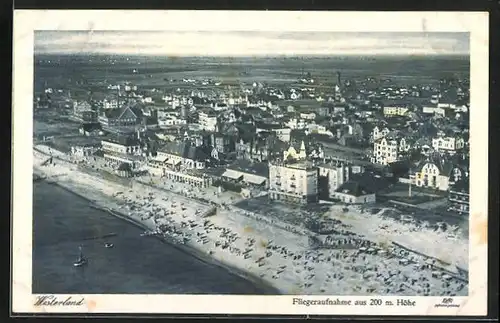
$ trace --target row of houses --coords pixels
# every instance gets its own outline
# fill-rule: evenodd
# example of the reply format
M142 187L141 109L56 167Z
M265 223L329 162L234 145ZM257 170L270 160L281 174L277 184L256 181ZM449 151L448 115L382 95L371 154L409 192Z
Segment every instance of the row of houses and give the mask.
M367 171L360 166L350 165L342 163L324 163L315 165L305 162L300 163L282 164L274 165L270 163L269 180L269 197L272 199L303 204L317 201L318 199L335 200L348 204L357 204L376 203L378 194L390 189L391 183L385 177L371 171ZM421 172L417 172L411 185L448 191L449 205L449 210L462 214L469 213L469 175L467 171L459 167L451 167L446 170L439 170L433 169L433 164L425 163Z
M310 140L297 140L296 134L300 131L259 123L255 125L247 124L229 124L222 129L223 133L210 131L196 131L185 134L184 138L177 138L177 140L190 140L197 147L204 147L205 154L216 160L221 160L234 154L230 159L236 158L259 162L272 161L276 159L286 160L289 158L297 160L312 159L319 159L327 157L321 143L315 143ZM391 130L387 127L374 126L371 137L375 138L372 162L381 165L389 165L403 159L409 151L419 150L425 161L429 159L433 151L455 153L463 149L466 141L457 134L446 134L442 131L438 132L437 137L426 141L421 138L416 140L401 131ZM103 126L97 123L82 125L81 132L87 135L96 134L102 134ZM419 186L438 187L443 190L447 190L442 181L432 180L414 183ZM124 120L135 118L134 107L127 107L123 112ZM442 176L448 176L445 170L450 167L440 167L443 171ZM418 173L422 173L421 166L417 166ZM301 131L307 139L308 134ZM208 151L206 147L214 148ZM175 136L170 140L175 140Z
M181 108L179 112L167 112L153 108L146 108L140 104L130 102L117 109L109 109L102 112L96 118L96 112L90 105L83 102L75 113L79 120L86 120L90 122L96 119L104 128L121 127L130 127L140 125L163 128L168 127L188 125L187 116L195 113L197 118L196 122L199 130L214 132L223 132L225 125L229 124L246 123L256 125L255 133L261 130L274 132L281 140L286 142L290 140L290 133L294 130L300 130L308 134L323 135L328 138L337 140L344 145L348 145L353 137L359 141L372 140L375 150L384 150L383 146L394 146L393 142L377 142L383 137L387 136L388 132L395 131L385 127L374 126L371 132L366 131L372 128L370 123L357 121L350 117L344 117L338 120L316 122L318 115L314 112L300 112L300 117L280 117L274 112L269 114L269 122L256 121L263 116L260 112L255 113L248 109L226 113L219 112L211 108ZM443 136L438 135L431 139L432 147L437 150L452 152L462 149L466 141L449 135ZM393 155L386 155L386 158L376 156L378 152L374 157L374 162L385 164L393 162Z
M388 183L382 176L365 171L364 167L342 162L312 162L307 160L309 156L305 151L305 143L301 143L299 151L291 155L289 150L283 153L283 162L254 162L246 160L238 160L230 165L220 168L213 168L214 158L204 149L189 142L172 142L161 145L147 155L141 139L131 136L125 137L109 136L101 141L100 149L104 158L119 164L127 164L129 169L145 168L151 175L168 178L202 187L210 186L216 178L238 185L256 187L267 191L271 199L302 204L313 203L321 199L331 199L350 204L374 203L378 192L388 187ZM456 189L468 176L468 170L440 159L430 159L421 164L413 174L413 185L450 191L450 202L463 213L468 208L468 191ZM96 152L96 147L76 148L72 149L75 155L88 156ZM120 173L126 173L123 168Z
M206 133L199 133L197 137L186 134L184 140L188 140L188 144L184 142L165 142L156 149L156 154L169 160L180 159L174 156L183 156L189 159L182 163L186 168L205 169L206 165L205 159L220 162L226 155L235 154L231 160L236 159L259 162L271 162L275 160L320 160L328 157L320 144L302 141L283 142L275 136L264 137L259 140L245 142L241 140L237 143L230 134L204 132ZM452 161L449 157L436 154L430 154L411 169L414 177L414 185L421 187L436 188L444 191L448 189L451 176L457 174L462 175L466 173L465 161ZM390 134L380 139L375 151L377 157L384 160L377 163L388 165L399 160L402 152L408 151L411 147L404 136L392 138ZM103 140L102 145L106 150L124 154L134 154L139 155L143 153L143 149L138 145L138 139L127 138L127 142L117 142L112 139ZM90 126L83 126L81 130L87 134L92 130ZM96 129L100 132L100 128L96 124Z
M371 158L372 162L377 164L386 165L396 162L402 159L410 150L417 151L423 156L427 156L433 152L436 152L451 155L463 152L466 147L466 142L462 134L439 131L435 137L431 138L421 138L417 139L401 131L394 130L390 130L386 127L382 129L375 127L372 133L373 143L373 154Z
M124 103L119 107L115 108L108 108L98 111L97 108L86 101L81 102L75 102L73 113L73 117L78 120L85 123L100 123L104 128L123 127L132 127L140 125L146 125L152 127L167 127L187 124L187 116L193 112L183 105L176 114L171 111L166 112L160 109L149 107L137 102L131 101ZM200 109L198 112L198 122L201 130L212 131L216 131L219 121L216 112L210 109Z

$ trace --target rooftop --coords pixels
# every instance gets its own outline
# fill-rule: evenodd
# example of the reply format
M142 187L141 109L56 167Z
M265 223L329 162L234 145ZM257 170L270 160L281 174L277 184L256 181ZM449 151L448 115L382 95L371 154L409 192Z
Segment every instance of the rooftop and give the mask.
M190 144L189 142L168 142L158 148L158 152L161 152L178 156L188 159L199 161L205 161L208 157L203 151L203 150Z
M374 194L374 192L367 188L363 185L357 181L351 180L350 180L340 186L336 191L337 192L354 196L358 197L361 196L372 194Z
M362 173L356 174L352 174L350 177L351 180L356 182L366 189L371 192L378 193L385 190L390 187L391 183L383 176L376 173L376 172L367 171Z
M442 157L436 155L435 157L434 155L427 158L424 160L418 165L418 169L421 170L427 163L431 163L437 166L441 174L442 175L446 176L450 176L453 169L457 167L460 168L459 166L450 159Z
M120 118L127 113L127 111L131 112L137 118L138 118L142 117L143 113L142 112L142 107L140 106L136 103L125 103L121 108L117 109L108 109L104 111L104 116L109 119L116 119Z
M260 176L267 177L269 176L269 167L267 163L261 162L252 162L245 160L236 160L235 162L227 167L227 169L236 170L241 172L246 173L252 174Z
M323 168L332 169L337 169L337 168L342 166L342 163L340 162L333 162L333 161L331 162L320 163L316 166Z
M118 159L124 161L131 161L129 162L138 161L143 161L145 157L127 154L118 153L114 152L110 152L106 151L107 152L103 152L103 156L113 157L116 159Z
M285 167L294 169L307 170L311 170L315 169L315 167L312 163L308 161L303 161L305 162L298 162L287 164L286 163Z
M136 146L140 144L139 140L138 139L131 136L115 135L110 135L102 139L102 142L108 142L118 144L125 146Z

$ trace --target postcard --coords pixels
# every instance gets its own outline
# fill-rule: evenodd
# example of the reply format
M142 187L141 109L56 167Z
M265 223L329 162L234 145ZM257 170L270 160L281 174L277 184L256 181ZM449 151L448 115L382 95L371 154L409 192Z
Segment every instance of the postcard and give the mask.
M488 13L478 12L338 12L18 10L14 15L13 119L12 314L34 313L165 314L400 315L487 315Z

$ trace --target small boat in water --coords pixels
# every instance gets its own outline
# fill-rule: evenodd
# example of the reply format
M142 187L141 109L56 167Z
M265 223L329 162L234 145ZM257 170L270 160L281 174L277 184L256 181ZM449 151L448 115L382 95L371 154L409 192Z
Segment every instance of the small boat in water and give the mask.
M112 243L106 243L105 246L107 248L113 248L114 246L114 244Z
M87 263L87 259L84 257L81 245L79 248L80 252L79 256L75 262L73 263L74 267L81 267L86 265Z

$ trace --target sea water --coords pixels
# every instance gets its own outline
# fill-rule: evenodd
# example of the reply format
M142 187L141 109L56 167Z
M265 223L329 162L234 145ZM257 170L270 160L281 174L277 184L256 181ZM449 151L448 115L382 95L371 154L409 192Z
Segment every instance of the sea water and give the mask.
M269 287L259 286L241 277L231 273L225 268L205 262L177 248L154 237L140 237L143 230L106 212L91 208L88 201L58 186L44 182L34 183L33 216L33 278L32 289L33 293L52 293L56 294L75 293L85 294L102 293L126 294L130 293L165 294L270 294ZM72 266L79 254L79 246L82 246L84 254L89 260L85 267L77 267ZM92 240L85 240L90 237L102 236L111 233L117 233L114 237ZM114 248L105 248L105 243L114 243Z

